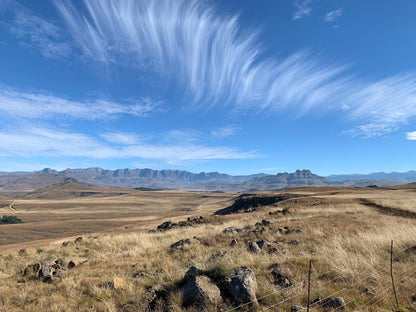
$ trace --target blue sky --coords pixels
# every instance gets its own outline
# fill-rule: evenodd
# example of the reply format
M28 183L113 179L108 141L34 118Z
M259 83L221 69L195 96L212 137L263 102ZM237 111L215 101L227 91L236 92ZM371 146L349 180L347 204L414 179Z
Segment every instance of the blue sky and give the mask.
M309 169L320 175L415 170L416 150L416 18L416 2L411 0L354 1L350 0L192 1L134 0L22 1L0 0L0 171L35 170L47 167L58 169L87 167L177 169L195 172L214 171L236 174L291 172L297 169Z

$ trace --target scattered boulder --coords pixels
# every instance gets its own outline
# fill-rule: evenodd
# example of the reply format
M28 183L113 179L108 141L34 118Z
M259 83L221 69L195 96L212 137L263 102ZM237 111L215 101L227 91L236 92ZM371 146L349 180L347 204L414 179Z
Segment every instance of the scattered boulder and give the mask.
M228 227L224 229L223 232L224 233L238 233L244 231L240 228L232 227Z
M55 272L55 270L53 267L49 266L42 266L38 274L38 276L42 281L46 283L50 283L53 281L53 277Z
M238 241L235 239L234 239L230 242L230 246L233 247L234 247L238 245Z
M171 250L183 250L184 247L187 246L191 245L192 243L190 239L183 239L176 242L170 246Z
M285 288L292 286L293 284L291 279L293 278L293 274L290 269L288 264L284 263L285 264L278 264L272 265L273 269L271 273L274 279L274 283L275 285L279 285L280 287Z
M164 286L160 285L154 285L150 287L149 287L146 292L145 297L148 303L148 310L153 311L157 310L160 311L165 311L164 309L167 305L167 304L169 293Z
M254 225L257 227L265 227L272 226L275 224L271 221L266 219L264 219L260 222L258 222Z
M58 258L60 259L57 259L53 262L56 262L54 263L64 268L67 267L68 262L63 258Z
M35 255L37 253L37 249L33 247L26 247L24 248L19 251L19 255L22 256L31 255Z
M293 230L289 229L290 228L286 226L282 228L278 228L279 233L282 234L287 235L293 232L291 231Z
M267 242L264 240L260 240L255 243L260 247L258 248L263 249L264 246Z
M186 307L195 306L201 309L205 309L209 307L215 307L222 301L221 296L219 288L206 276L196 276L189 279L186 283L183 288L183 305Z
M224 252L219 252L210 256L208 260L208 261L212 261L217 259L220 258L221 258L227 255L227 251L222 251Z
M34 263L36 264L27 265L25 269L24 268L23 276L24 276L30 279L34 279L38 277L39 272L41 268L41 263Z
M157 231L165 231L175 228L177 225L177 223L173 223L172 221L167 221L165 222L164 222L158 226L157 227Z
M243 267L234 271L234 276L228 281L227 286L227 290L236 304L243 304L250 303L250 306L254 307L258 305L256 295L257 287L257 283L255 275L252 269L247 267Z
M290 312L296 312L304 310L305 308L301 306L295 305L293 305L292 307L291 305Z
M255 242L249 242L248 245L247 250L252 253L259 253L261 250L257 243Z
M62 244L63 247L68 247L73 245L74 243L71 241L64 241Z
M313 304L317 304L323 308L326 309L336 309L337 311L341 311L345 310L346 305L345 304L345 300L342 298L344 297L328 297L323 299L319 298L315 299L312 303Z
M81 236L79 237L77 237L74 241L74 243L80 243L83 239L83 237Z
M82 260L82 261L74 259L69 261L67 267L68 269L72 269L79 266L79 265L83 264L87 262L87 260Z

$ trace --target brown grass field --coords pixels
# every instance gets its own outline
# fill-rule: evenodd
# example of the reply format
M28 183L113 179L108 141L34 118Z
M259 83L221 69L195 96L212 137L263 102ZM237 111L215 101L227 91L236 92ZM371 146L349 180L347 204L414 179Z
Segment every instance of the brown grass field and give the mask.
M311 299L342 296L346 303L346 311L416 311L416 251L408 248L416 245L416 187L412 185L393 188L355 188L315 187L293 188L278 193L298 196L250 212L212 217L213 213L232 204L239 194L177 191L156 191L146 192L128 189L92 189L69 183L44 189L14 200L14 212L9 207L10 199L0 197L0 215L14 215L24 220L23 224L0 226L0 311L147 311L146 291L149 286L161 284L171 289L169 303L171 311L201 311L196 308L183 309L180 289L176 286L191 265L206 270L222 267L225 271L244 266L252 267L257 279L259 304L256 311L289 311L292 305L307 306L307 288L308 262L312 258ZM51 283L24 278L22 272L27 265L38 262L52 262L59 257L85 263L65 272ZM271 264L288 262L293 274L293 287L286 289L274 284L270 268ZM200 215L213 222L179 228L164 232L147 233L165 220L177 221ZM280 246L278 253L270 254L264 251L254 254L247 251L247 242L262 239ZM394 240L394 258L393 267L399 306L395 307L390 275L390 241ZM179 251L172 251L170 245L179 240L199 236L201 243L190 245ZM258 232L254 231L256 223L265 219L272 221L275 225ZM32 245L38 249L34 255L18 254L18 250ZM83 235L82 242L64 247L61 242ZM239 233L223 233L224 229L231 226L247 229ZM235 306L227 302L212 311L228 311ZM121 287L109 287L116 276L124 281ZM314 305L310 311L333 311ZM287 227L294 230L282 235L279 228ZM238 240L237 246L229 247L233 238ZM268 196L278 194L263 192L257 196ZM246 306L232 311L245 311L250 309ZM287 208L288 214L274 213Z

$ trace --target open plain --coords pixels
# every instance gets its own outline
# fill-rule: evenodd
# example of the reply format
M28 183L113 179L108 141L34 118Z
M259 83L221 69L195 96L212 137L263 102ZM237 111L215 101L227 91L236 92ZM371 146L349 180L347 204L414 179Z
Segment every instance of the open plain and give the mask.
M14 215L24 220L22 224L0 225L0 310L7 311L268 311L300 311L307 306L308 263L312 259L310 311L415 311L416 261L416 186L412 184L392 188L298 187L279 192L265 192L248 194L174 191L145 191L111 188L90 188L69 182L38 190L15 199L1 198L0 215ZM185 290L190 275L183 276L192 266L191 276L208 276L211 283L221 291L221 299L203 301L190 301ZM241 267L247 267L255 276L256 286L249 299L239 300L229 292L226 284ZM32 276L27 269L38 263L41 268L58 263L62 264L61 270L47 279L38 274ZM392 239L394 243L393 268L398 307L393 294L390 271L390 249Z

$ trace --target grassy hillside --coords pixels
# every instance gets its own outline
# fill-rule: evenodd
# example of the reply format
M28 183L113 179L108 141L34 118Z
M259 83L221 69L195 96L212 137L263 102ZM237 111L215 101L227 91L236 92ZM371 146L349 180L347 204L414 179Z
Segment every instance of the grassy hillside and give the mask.
M181 285L185 274L192 265L207 272L219 272L225 275L242 266L250 267L255 274L258 286L256 293L259 305L256 309L245 305L240 310L255 309L259 311L289 311L292 305L307 306L307 287L308 263L312 258L311 299L343 296L346 306L345 311L394 311L394 301L389 270L390 242L394 239L394 276L401 311L415 311L414 294L416 283L415 266L416 220L391 213L387 214L364 203L375 202L388 206L395 197L405 202L415 200L416 194L413 190L402 190L314 188L303 188L288 191L299 195L267 206L263 206L249 213L241 213L212 217L205 215L203 224L190 224L166 231L84 235L82 240L71 241L63 246L61 241L38 248L0 257L0 306L6 311L146 311L149 307L149 286L162 285L168 293L164 308L158 311L201 311L196 307L183 308ZM71 260L79 265L62 272L49 283L29 278L22 273L27 265L39 262L52 263L62 257L66 263ZM290 270L290 287L282 289L282 284L271 272L278 267ZM257 254L248 250L248 243L264 240L264 246ZM237 306L231 301L224 301L217 307L219 311L229 311ZM183 239L189 239L190 243L176 249L170 246ZM335 311L322 307L322 301L314 305L311 311ZM234 226L238 231L223 231ZM234 238L237 242L235 246L229 245ZM218 311L210 307L207 311ZM290 212L283 215L282 210Z

